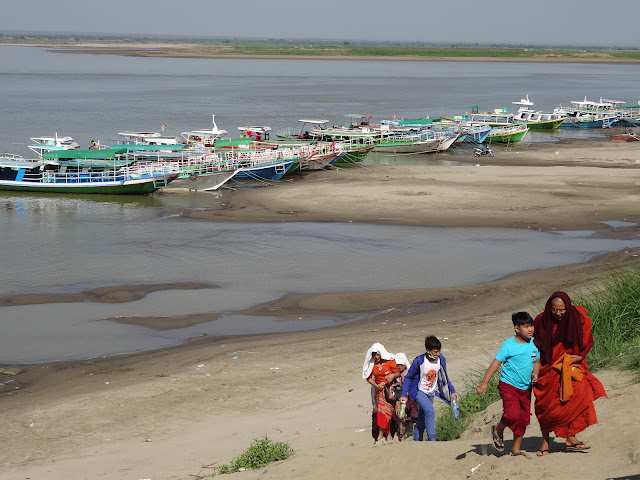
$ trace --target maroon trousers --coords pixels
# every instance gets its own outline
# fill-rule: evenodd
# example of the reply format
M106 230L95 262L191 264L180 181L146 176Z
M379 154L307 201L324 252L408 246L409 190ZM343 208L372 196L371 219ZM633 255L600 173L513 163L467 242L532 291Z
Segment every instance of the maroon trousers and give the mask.
M509 384L499 381L498 388L503 404L503 414L500 422L505 425L513 431L514 435L520 436L524 436L526 429L530 422L531 410L531 389L525 390L518 389Z

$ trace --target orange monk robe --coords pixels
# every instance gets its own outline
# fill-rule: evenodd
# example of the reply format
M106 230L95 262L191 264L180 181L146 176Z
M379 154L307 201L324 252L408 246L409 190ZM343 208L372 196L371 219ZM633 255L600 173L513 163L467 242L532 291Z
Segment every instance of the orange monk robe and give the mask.
M536 399L535 404L535 411L542 431L554 432L556 436L564 438L576 435L591 425L597 423L597 419L593 401L598 398L607 396L601 382L589 371L585 358L573 367L569 366L566 359L568 355L579 355L579 347L566 348L561 342L553 345L552 364L542 363L538 381L533 390ZM583 345L588 345L592 343L591 320L583 306L574 306L579 313L582 321L583 339Z

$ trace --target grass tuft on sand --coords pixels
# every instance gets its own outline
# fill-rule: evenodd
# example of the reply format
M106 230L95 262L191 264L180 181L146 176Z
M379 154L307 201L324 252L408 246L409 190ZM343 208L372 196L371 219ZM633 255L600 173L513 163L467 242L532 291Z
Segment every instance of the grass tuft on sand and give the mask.
M294 452L293 448L288 443L278 442L274 442L265 435L263 438L254 440L249 448L239 456L233 459L230 464L224 464L219 467L217 474L227 474L252 469L256 469L261 468L273 462L284 460L291 456Z
M617 368L623 370L632 370L640 375L640 268L616 270L605 278L598 289L577 295L574 303L585 307L593 322L592 329L594 340L594 345L587 358L591 369L595 370L603 368Z

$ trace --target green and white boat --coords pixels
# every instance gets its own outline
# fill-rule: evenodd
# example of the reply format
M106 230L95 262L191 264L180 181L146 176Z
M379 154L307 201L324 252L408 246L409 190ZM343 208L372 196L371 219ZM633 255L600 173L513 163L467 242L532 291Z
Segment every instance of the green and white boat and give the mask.
M514 123L525 123L530 129L541 130L553 130L558 128L561 124L567 120L568 114L564 113L554 112L549 113L536 111L530 108L534 103L529 100L528 95L524 98L517 102L511 102L515 105L520 105L519 109L517 113L512 116Z
M59 162L53 157L34 160L26 159L17 155L5 154L0 157L0 190L32 192L87 194L125 194L130 195L149 194L166 185L177 177L178 173L167 172L165 168L155 168L148 166L140 166L128 163L122 164L117 156L123 154L123 150L75 150L44 152L43 157L58 154L63 154L68 156Z
M486 139L486 142L491 143L513 143L521 141L525 136L529 130L528 126L524 124L515 124L511 125L499 126L492 127Z

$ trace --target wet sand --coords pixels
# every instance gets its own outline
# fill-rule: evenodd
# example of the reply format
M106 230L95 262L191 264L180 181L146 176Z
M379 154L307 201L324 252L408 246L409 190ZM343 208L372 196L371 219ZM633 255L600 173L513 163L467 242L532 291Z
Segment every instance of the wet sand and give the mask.
M640 248L605 255L586 263L519 273L480 285L434 289L367 292L292 294L252 309L254 313L279 311L284 315L323 313L378 312L363 321L314 331L228 338L199 338L177 348L86 361L24 366L20 375L0 377L0 401L4 412L0 440L12 452L0 459L0 479L47 478L200 478L244 451L254 439L268 435L272 440L290 442L297 452L291 459L258 470L236 474L237 478L368 478L381 472L370 434L369 389L360 374L367 347L379 340L392 352L404 351L410 359L421 353L425 334L440 336L454 384L462 390L468 368L486 367L502 340L511 334L510 313L519 309L537 313L550 293L561 288L571 294L597 287L611 269L640 265ZM215 221L335 221L455 227L460 226L585 230L618 238L639 238L640 226L613 228L602 221L640 222L640 145L598 141L572 141L549 145L522 145L495 149L496 157L469 158L466 167L374 166L315 172L266 188L226 192L219 208L190 214ZM640 422L633 413L640 405L640 387L625 373L599 372L610 398L595 402L600 421L578 437L594 446L587 454L563 453L558 439L550 456L529 460L495 455L489 448L489 426L501 412L498 403L482 414L459 441L431 444L405 443L384 446L384 466L411 478L427 470L444 478L468 478L475 466L473 478L508 478L527 472L532 479L565 478L568 471L584 478L606 478L637 474L640 461ZM535 451L541 439L536 423L531 423L523 447Z

